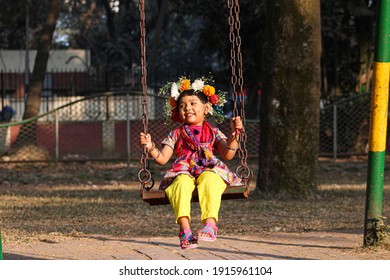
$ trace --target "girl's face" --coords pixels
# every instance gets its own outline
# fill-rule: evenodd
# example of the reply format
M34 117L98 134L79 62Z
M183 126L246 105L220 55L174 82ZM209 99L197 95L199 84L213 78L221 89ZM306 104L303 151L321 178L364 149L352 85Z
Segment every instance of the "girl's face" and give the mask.
M200 99L195 95L188 95L182 97L179 104L178 103L179 109L179 114L180 118L185 124L192 125L198 125L198 126L202 125L204 121L206 116L210 111L211 107L211 103L202 103Z

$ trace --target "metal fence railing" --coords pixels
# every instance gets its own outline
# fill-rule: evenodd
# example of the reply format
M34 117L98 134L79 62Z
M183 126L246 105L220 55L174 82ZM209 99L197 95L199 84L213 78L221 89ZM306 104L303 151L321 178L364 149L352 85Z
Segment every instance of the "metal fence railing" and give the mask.
M325 107L321 110L320 121L320 143L319 149L320 155L336 158L342 156L362 155L367 154L368 150L370 111L370 94L362 94L347 98L341 99Z
M33 119L5 124L0 124L0 162L41 161L48 161L111 160L132 160L141 158L142 149L139 144L139 132L143 130L142 117L143 110L140 93L135 92L115 92L75 99L67 104L62 104L61 100L51 100L52 104L57 107ZM161 112L165 100L161 97L150 94L148 97L149 131L153 136L156 143L160 142L172 128L164 124ZM248 141L247 148L250 152L249 157L257 157L259 138L259 122L248 120L247 125ZM229 125L227 121L219 126L222 131L228 132Z
M141 96L139 92L108 92L100 95L84 97L52 98L42 99L41 109L44 113L38 117L30 120L0 123L0 162L41 161L109 160L132 160L140 158L142 151L139 145L139 132L143 130ZM336 157L368 154L368 149L370 106L370 97L367 93L340 100L321 109L320 123L319 152L320 156ZM149 131L153 136L156 143L160 142L172 128L164 124L161 113L165 100L160 96L148 94ZM258 157L260 137L260 120L247 120L246 130L248 135L247 142L248 157ZM229 133L229 125L227 120L219 126L223 132Z

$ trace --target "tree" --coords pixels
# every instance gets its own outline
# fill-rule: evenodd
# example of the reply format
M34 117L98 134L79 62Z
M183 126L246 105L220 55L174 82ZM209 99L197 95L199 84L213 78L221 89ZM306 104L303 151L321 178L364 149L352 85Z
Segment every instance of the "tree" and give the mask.
M53 36L59 14L60 8L60 0L51 0L50 7L47 14L46 20L41 32L35 60L34 67L31 80L31 86L30 91L27 97L26 104L26 108L22 119L28 119L33 117L38 116L39 112L41 92L42 91L44 79L46 71L47 64L49 57L49 53L51 48Z
M323 79L322 84L323 88L322 99L325 103L330 103L342 97L349 96L369 91L370 83L369 75L366 74L372 65L373 55L372 51L374 42L373 29L374 21L375 17L374 6L375 1L353 0L329 0L325 1L321 1L322 54L322 67L323 71L322 75Z
M210 1L206 0L190 1L176 0L175 9L177 14L176 19L188 14L193 15L196 19L201 21L196 30L190 30L195 32L187 32L187 34L199 34L198 38L195 42L198 47L193 52L197 54L190 63L197 65L200 60L204 59L205 63L201 64L197 71L202 71L207 65L215 74L216 80L225 84L230 84L230 57L229 26L228 22L229 16L229 10L227 5L227 1ZM249 100L247 109L252 118L256 118L258 111L251 105L256 105L257 89L258 82L261 81L261 48L263 39L264 15L264 0L260 1L248 0L239 0L240 7L239 11L240 15L240 34L242 42L244 82L248 90ZM218 67L210 67L210 65L218 65ZM189 27L194 27L194 24Z
M26 32L25 28L26 22L26 6L29 6L29 23L30 31L29 44L30 48L36 48L38 35L37 32L41 30L45 15L42 11L46 10L48 6L48 1L41 1L39 5L31 5L32 0L23 0L19 1L7 0L0 0L0 49L25 49L25 38Z
M23 118L24 120L39 116L39 110L41 102L41 96L47 64L52 43L53 35L59 14L60 6L60 0L51 0L50 5L45 22L43 26L39 37L39 41L31 81L31 85L29 93L27 97ZM14 147L16 150L25 145L31 143L31 135L35 139L36 131L36 122L28 122L22 126L20 133Z
M123 86L125 70L131 68L133 63L139 61L139 14L137 1L127 0L116 1L102 0L70 0L65 2L63 12L61 15L59 28L66 39L64 43L69 47L74 48L89 49L91 53L92 68L104 79L105 90L118 85ZM149 3L155 1L146 1Z
M264 70L264 92L262 98L260 154L259 161L259 171L257 181L257 186L261 191L285 193L295 196L308 195L314 193L316 189L316 173L318 149L319 129L320 68L321 45L320 18L320 0L267 0L267 13L265 42L263 56Z

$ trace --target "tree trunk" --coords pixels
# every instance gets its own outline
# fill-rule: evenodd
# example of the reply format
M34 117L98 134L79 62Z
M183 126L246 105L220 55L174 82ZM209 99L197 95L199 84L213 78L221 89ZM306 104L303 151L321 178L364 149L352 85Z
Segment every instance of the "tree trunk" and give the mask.
M263 60L264 64L264 92L262 96L260 153L257 186L260 191L285 193L294 196L306 196L314 193L316 189L316 179L319 133L320 64L321 46L320 13L320 0L267 0L267 26Z
M112 40L116 41L116 31L114 21L114 15L111 8L110 4L108 0L103 0L102 2L105 9L107 18L106 23L109 35Z
M24 120L38 116L41 102L41 94L43 86L49 54L51 47L53 35L59 15L60 5L60 0L51 0L50 6L44 26L43 26L39 41L37 52L30 85L30 90L27 97L25 110L23 117ZM32 122L23 125L17 140L16 147L17 148L24 145L35 143L36 131L36 122Z
M165 26L164 22L166 21L166 17L168 10L169 2L166 0L163 0L159 1L159 11L157 21L154 32L153 41L151 45L151 47L150 58L148 67L147 72L152 74L151 77L155 77L156 58L158 49L160 36Z
M32 74L30 91L28 95L26 103L26 108L22 119L28 119L33 117L38 116L39 112L41 91L42 91L46 70L49 54L51 48L53 35L59 15L60 5L60 0L51 0L51 4L47 16L46 20L41 33L36 56L35 61L33 72Z

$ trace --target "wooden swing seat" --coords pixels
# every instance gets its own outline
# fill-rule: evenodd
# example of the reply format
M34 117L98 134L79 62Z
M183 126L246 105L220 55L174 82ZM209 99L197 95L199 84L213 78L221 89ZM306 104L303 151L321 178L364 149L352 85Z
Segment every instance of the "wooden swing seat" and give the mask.
M141 195L143 201L148 203L152 206L159 205L165 205L170 203L166 194L164 190L156 190L150 189L152 190L142 190ZM248 198L249 194L249 190L247 185L243 184L244 185L232 186L227 186L222 196L222 200L239 199L243 199ZM196 187L193 193L191 202L199 202L198 195Z

